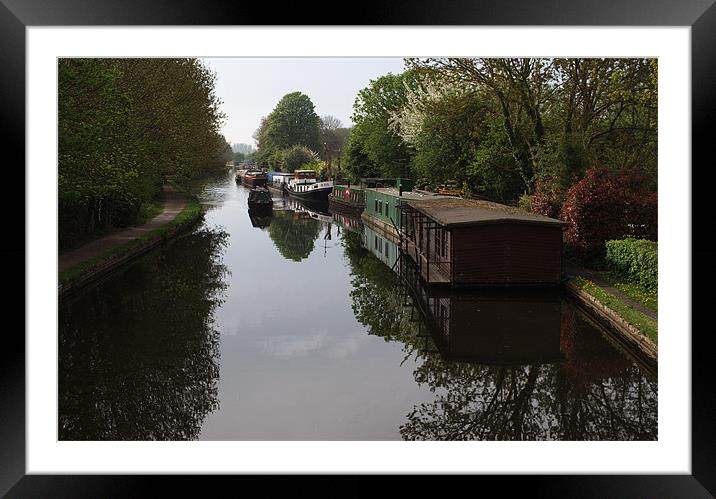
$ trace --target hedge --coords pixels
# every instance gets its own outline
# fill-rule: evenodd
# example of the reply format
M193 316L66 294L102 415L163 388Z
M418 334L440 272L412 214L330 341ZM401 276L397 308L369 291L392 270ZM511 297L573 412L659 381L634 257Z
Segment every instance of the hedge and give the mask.
M606 242L606 260L612 268L633 282L643 285L647 289L656 290L658 285L658 246L656 242L642 239L627 238L620 240L611 240Z

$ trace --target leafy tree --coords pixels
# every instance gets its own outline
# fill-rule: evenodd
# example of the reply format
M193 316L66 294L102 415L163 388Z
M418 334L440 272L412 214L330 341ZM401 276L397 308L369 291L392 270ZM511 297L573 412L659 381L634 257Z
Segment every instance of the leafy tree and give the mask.
M267 162L271 159L276 159L276 153L297 145L306 147L313 151L320 151L320 119L316 113L312 102L308 96L299 92L294 92L284 96L278 103L274 109L262 122L254 137L257 141L261 162Z
M297 145L289 148L283 152L283 160L281 166L289 172L292 172L303 167L309 167L318 162L318 155L306 147L301 145Z
M399 110L406 102L406 96L409 89L417 84L417 78L415 72L405 72L398 75L388 74L370 82L369 86L360 91L354 102L352 120L355 124L351 132L351 138L361 145L361 149L368 159L380 169L381 174L388 176L409 176L412 151L396 131L390 126L391 114Z
M159 194L166 175L180 175L192 178L222 169L229 158L228 145L218 130L225 116L219 110L220 102L214 93L215 75L196 59L59 59L58 64L58 168L59 234L60 248L64 248L110 228L133 223L137 218L141 205Z
M349 134L343 155L343 170L355 181L362 177L380 176L380 170L376 164L370 159L364 150L362 140L358 134L354 133L354 127Z

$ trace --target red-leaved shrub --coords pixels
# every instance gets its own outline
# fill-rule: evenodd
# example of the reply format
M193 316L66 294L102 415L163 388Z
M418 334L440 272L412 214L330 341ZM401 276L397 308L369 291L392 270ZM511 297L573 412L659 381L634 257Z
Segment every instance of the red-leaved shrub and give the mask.
M657 232L657 194L640 190L635 182L626 175L615 175L603 168L592 168L587 171L584 178L572 185L566 193L559 217L570 224L565 234L565 240L578 256L585 258L603 257L606 240L634 237L656 240Z
M544 178L535 180L535 188L531 200L533 213L539 214L554 218L559 215L562 197L562 193L560 190L558 180L550 178Z

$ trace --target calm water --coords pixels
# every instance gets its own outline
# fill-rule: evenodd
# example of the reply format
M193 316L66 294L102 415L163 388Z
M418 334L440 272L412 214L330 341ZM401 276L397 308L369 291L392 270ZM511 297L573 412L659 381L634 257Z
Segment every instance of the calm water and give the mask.
M650 440L657 439L657 380L645 372L558 292L448 292L423 289L394 245L350 218L306 208L295 201L276 199L273 217L250 217L246 205L248 191L230 177L207 186L201 197L208 207L204 222L193 232L137 260L134 264L59 306L59 438L63 440L391 440L395 439Z

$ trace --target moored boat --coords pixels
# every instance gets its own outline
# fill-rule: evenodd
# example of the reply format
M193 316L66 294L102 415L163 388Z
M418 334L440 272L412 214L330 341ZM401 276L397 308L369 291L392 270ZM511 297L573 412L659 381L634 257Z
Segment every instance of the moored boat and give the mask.
M303 199L326 202L333 189L333 181L318 182L316 178L316 172L313 170L295 170L294 175L285 186L285 192L291 196L299 199Z
M266 186L267 182L267 177L265 173L258 170L249 170L243 175L242 180L243 185L250 187Z
M328 199L331 210L343 212L355 216L360 216L364 209L365 205L365 193L363 189L357 186L343 185L334 185L333 189Z
M270 192L264 187L255 187L249 192L248 205L250 210L261 210L268 211L272 210L273 202Z

